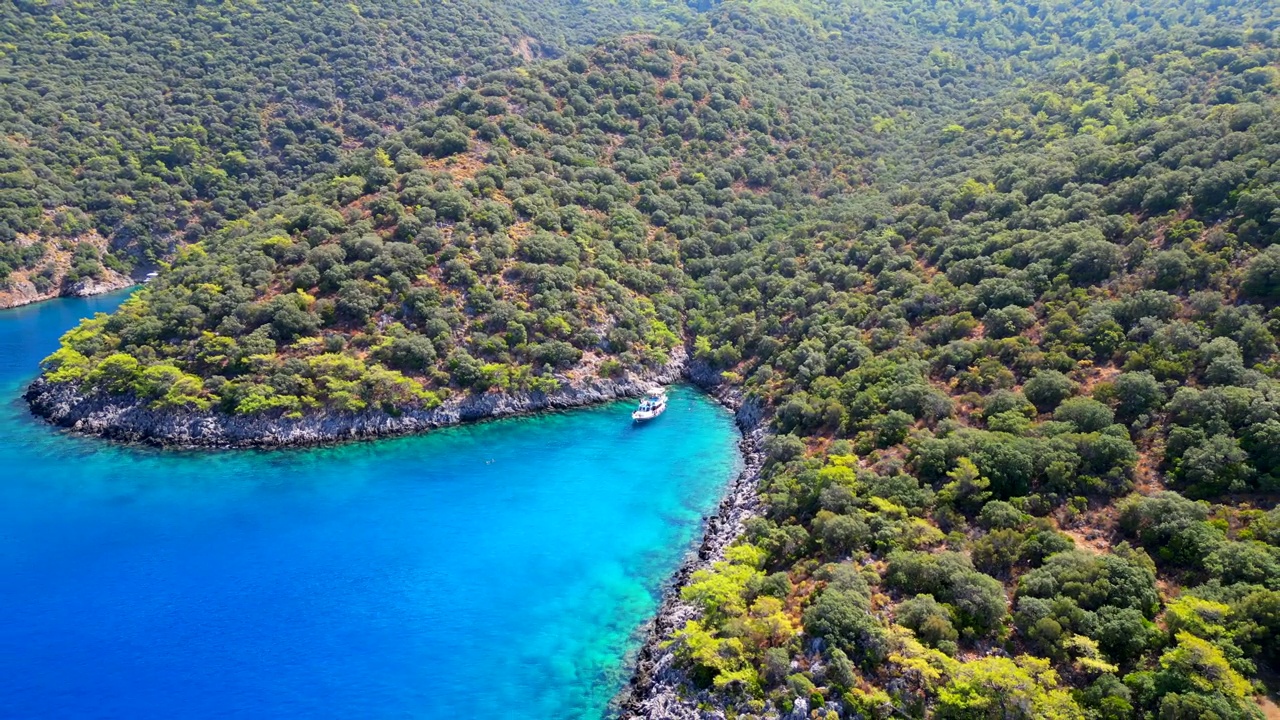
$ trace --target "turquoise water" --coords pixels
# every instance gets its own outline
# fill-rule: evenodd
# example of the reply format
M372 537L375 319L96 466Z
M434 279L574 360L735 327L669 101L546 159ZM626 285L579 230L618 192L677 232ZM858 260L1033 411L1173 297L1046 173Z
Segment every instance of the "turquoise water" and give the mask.
M645 427L632 427L627 404L490 423L413 437L313 450L206 453L149 450L70 436L31 420L18 396L40 360L77 318L118 304L120 297L61 300L0 314L0 718L210 718L598 718L627 678L624 657L638 645L637 629L656 609L661 582L673 571L739 464L730 416L691 389L675 388L668 413Z

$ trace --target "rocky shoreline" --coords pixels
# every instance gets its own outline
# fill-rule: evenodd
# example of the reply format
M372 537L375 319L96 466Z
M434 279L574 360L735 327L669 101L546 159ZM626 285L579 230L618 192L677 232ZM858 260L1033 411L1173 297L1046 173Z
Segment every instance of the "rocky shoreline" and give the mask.
M685 356L682 351L663 367L617 379L596 379L568 386L551 393L489 393L452 397L436 408L407 410L395 416L379 409L353 413L322 413L295 418L231 416L211 411L152 410L132 396L86 395L71 383L53 383L40 376L23 394L33 413L51 423L76 432L114 440L177 448L275 448L323 445L347 441L401 436L471 422L598 404L612 400L642 395L650 385L674 382L684 374Z
M87 297L122 290L138 284L137 280L106 268L102 279L85 278L66 288L58 287L41 293L30 280L23 278L11 279L7 287L0 289L0 309L14 308L63 297Z
M715 514L706 518L701 538L663 588L663 600L656 615L642 631L646 637L637 654L631 680L610 706L613 714L625 719L684 720L723 718L723 714L698 709L698 698L664 643L699 612L679 597L693 573L723 558L725 551L743 531L745 521L759 512L758 481L764 458L762 445L767 433L763 409L736 387L724 383L718 372L680 352L664 367L615 380L601 379L576 384L552 393L491 393L452 398L432 410L412 410L394 416L379 410L359 413L306 416L297 419L234 417L212 412L153 411L131 397L98 395L86 396L71 384L53 383L42 377L34 381L24 395L33 413L53 424L76 432L114 440L178 448L272 448L309 446L404 435L465 423L591 405L642 394L650 385L687 379L732 411L742 436L739 444L745 464L729 486Z
M695 572L723 559L725 551L743 532L745 521L761 512L758 485L764 460L763 443L767 433L763 409L755 401L744 398L741 389L724 384L713 370L694 362L686 369L685 376L735 413L735 420L743 436L739 444L744 460L744 466L728 488L715 514L706 519L700 544L691 551L664 588L663 600L655 617L644 630L645 640L639 651L630 682L612 703L613 714L624 720L643 718L650 720L722 720L724 712L700 709L699 703L710 699L693 692L686 675L676 664L674 653L663 645L674 633L699 615L699 610L681 599L681 591Z

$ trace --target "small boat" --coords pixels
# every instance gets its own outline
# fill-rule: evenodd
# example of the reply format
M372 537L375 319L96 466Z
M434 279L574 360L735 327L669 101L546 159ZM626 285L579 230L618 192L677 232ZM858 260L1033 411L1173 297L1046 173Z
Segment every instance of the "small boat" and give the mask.
M647 392L637 408L632 414L633 420L638 422L650 420L657 417L665 411L668 399L665 389L658 387L652 387Z

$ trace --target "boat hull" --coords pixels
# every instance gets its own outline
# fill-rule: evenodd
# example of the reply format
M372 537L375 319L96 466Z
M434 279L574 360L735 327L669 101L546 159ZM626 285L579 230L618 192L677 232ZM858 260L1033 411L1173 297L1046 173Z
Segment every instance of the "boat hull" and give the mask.
M633 421L640 422L651 420L661 415L665 410L665 406L651 410L638 410L632 413L632 417Z
M667 407L668 399L665 391L659 388L653 388L646 395L636 410L632 414L633 421L640 422L651 420L662 414Z

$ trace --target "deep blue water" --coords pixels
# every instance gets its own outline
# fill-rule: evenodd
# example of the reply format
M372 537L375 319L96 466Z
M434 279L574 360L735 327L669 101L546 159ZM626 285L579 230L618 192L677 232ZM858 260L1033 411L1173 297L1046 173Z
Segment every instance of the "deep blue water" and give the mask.
M625 655L639 644L635 631L656 609L661 582L673 571L739 463L731 417L693 390L676 388L668 412L649 426L632 427L626 404L498 422L398 439L313 450L209 453L157 451L70 436L31 420L18 396L40 360L79 317L115 307L123 295L82 300L59 300L0 314L0 718L598 718L626 679Z

